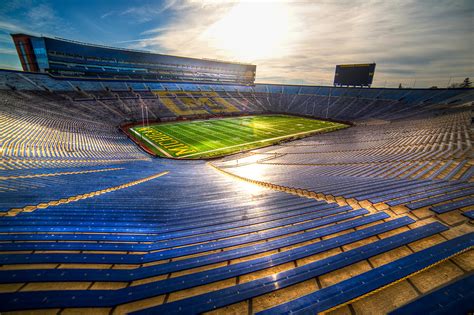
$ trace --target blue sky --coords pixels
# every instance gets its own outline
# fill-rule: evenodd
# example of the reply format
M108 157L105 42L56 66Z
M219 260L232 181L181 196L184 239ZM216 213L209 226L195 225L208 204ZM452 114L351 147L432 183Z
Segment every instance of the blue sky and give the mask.
M21 69L9 33L24 32L38 35L53 36L106 45L193 57L248 62L257 64L257 82L329 84L333 81L335 64L377 62L375 86L397 86L400 82L407 86L427 87L433 85L446 86L452 76L451 82L460 81L465 77L474 77L474 1L410 0L373 1L369 0L327 0L301 1L265 0L257 1L203 0L128 1L114 0L99 1L79 0L46 1L38 0L3 0L0 6L0 68Z

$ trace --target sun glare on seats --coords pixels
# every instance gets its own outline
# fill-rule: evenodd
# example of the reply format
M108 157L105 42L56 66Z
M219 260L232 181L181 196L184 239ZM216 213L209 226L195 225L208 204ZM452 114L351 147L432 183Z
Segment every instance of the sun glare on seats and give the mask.
M29 1L3 0L0 10L0 240L0 314L172 314L176 315L231 314L273 315L294 314L410 314L474 314L474 94L470 42L471 35L458 35L471 26L472 11L466 1L410 1L256 0L66 1ZM29 30L36 34L13 33L7 44L6 33Z

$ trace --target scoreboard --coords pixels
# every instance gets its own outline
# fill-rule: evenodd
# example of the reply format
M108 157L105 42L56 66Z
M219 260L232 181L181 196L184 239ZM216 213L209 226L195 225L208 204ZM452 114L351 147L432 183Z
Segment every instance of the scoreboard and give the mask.
M375 69L376 63L372 63L370 64L355 64L337 65L335 71L334 86L370 86L373 80Z

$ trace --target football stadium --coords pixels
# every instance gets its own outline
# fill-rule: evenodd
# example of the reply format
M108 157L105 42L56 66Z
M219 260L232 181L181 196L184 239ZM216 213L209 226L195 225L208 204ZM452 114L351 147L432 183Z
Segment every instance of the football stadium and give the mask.
M375 63L335 64L334 85L260 83L256 64L188 57L102 45L25 32L12 32L10 39L22 69L0 69L0 314L468 314L474 312L474 113L474 90L468 86L439 88L389 88L374 85Z

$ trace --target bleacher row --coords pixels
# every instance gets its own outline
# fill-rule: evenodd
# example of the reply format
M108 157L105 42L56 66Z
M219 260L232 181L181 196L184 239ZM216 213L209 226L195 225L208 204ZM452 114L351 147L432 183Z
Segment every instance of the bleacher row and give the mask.
M0 71L0 132L2 153L0 175L0 313L37 311L42 314L112 314L135 313L164 314L252 314L315 313L346 314L421 313L459 314L474 310L472 280L474 257L472 132L471 91L427 90L340 89L268 85L210 88L201 85L162 83L54 80L49 76ZM199 116L202 109L209 114L281 112L340 118L345 112L361 119L351 128L223 158L212 162L150 159L117 130L118 124L140 118L143 101L152 119ZM356 115L354 108L366 107Z
M459 205L449 209L454 210L472 206L473 185L474 167L472 162L471 125L471 112L467 111L429 119L403 120L386 125L368 126L358 126L335 133L322 135L260 150L255 150L252 155L225 160L216 165L237 176L302 190L309 194L318 194L322 198L339 198L345 202L364 202L374 206L378 209L389 206L393 207L403 205L412 210L421 208L456 199ZM440 213L439 207L434 207Z
M474 164L472 158L472 113L468 106L466 111L441 116L399 120L375 125L359 125L345 130L307 138L226 158L212 163L218 170L227 175L259 186L321 201L336 203L340 206L349 206L355 209L364 208L378 213L383 212L395 216L406 216L417 220L418 224L431 224L440 223L466 237L474 231L472 224L474 205ZM377 314L392 311L399 306L406 304L402 309L393 312L411 314L417 312L425 314L462 314L474 310L472 281L464 280L471 278L474 267L472 249L467 252L471 261L468 266L463 265L464 272L454 277L452 266L432 269L431 274L411 270L409 263L413 261L420 263L424 256L443 251L434 245L422 255L395 260L399 253L391 256L394 262L376 267L370 259L372 270L364 272L358 268L346 269L338 284L294 296L287 302L265 310L262 314L300 313L305 314L332 311L336 314L343 313ZM444 297L439 300L431 300L423 295L432 290L446 292L451 299ZM407 297L410 286L420 293L421 302L405 303L415 297ZM452 280L452 288L440 289L441 285ZM394 281L392 270L395 274L403 270L404 277L396 276ZM396 289L383 287L391 283ZM376 242L375 238L367 243Z
M324 306L310 299L313 310L329 309L382 286L400 279L408 289L410 299L419 295L403 278L437 262L442 270L442 282L462 275L472 267L472 252L465 252L473 246L473 234L465 235L467 225L455 226L430 220L422 220L409 214L396 214L389 209L383 211L299 197L251 186L221 175L200 162L158 163L145 161L125 164L116 169L76 169L77 174L66 174L65 170L58 170L58 176L45 177L38 173L34 175L36 187L27 187L35 194L24 194L25 189L3 195L2 210L5 214L0 222L0 261L1 311L41 309L45 312L98 312L197 313L210 311L223 312L260 312L304 294L325 294ZM350 295L338 295L340 285L354 286L354 282L343 281L360 273L359 278L367 284ZM401 272L367 282L370 274L385 275L384 268L396 263L404 267ZM379 300L368 297L353 306L362 313L368 304L380 310ZM431 288L422 279L432 273L432 269L418 275L414 282L423 293ZM107 192L110 187L137 181L144 178L148 179L142 183ZM105 191L89 198L67 197L85 195L91 189ZM384 310L392 309L398 304L385 301ZM48 200L67 200L67 203L47 203ZM27 205L44 204L35 209ZM14 176L26 176L24 170ZM205 184L200 181L202 177L209 178ZM95 184L90 186L90 178L96 179Z
M433 179L455 179L459 177L472 175L471 163L467 162L472 157L472 147L470 126L471 122L470 112L465 112L431 119L405 120L388 124L372 126L356 126L343 131L318 136L317 139L309 138L257 151L245 159L239 158L240 165L245 164L248 159L251 163L260 159L262 164L285 168L288 164L300 169L303 165L306 171L312 169L328 174L333 173L339 176L350 175L363 175L368 178L378 176L422 179L426 178ZM233 166L235 161L228 160L226 164Z
M99 109L69 106L68 101L45 94L32 94L3 90L0 99L0 129L2 158L0 162L0 170L22 168L34 168L43 163L43 168L47 163L53 167L59 167L63 165L74 166L74 163L85 163L89 165L119 163L130 160L143 159L149 158L119 131L116 124L120 121L119 117L110 118L111 114L104 109ZM36 158L41 158L41 164Z
M240 113L278 112L344 120L352 120L378 119L389 120L439 112L440 106L462 104L473 100L474 94L471 89L371 89L294 86L259 84L252 86L220 85L204 84L110 81L70 79L55 79L47 75L6 71L0 71L0 81L9 83L0 83L0 90L16 89L30 95L41 94L43 99L49 97L69 106L94 108L98 111L105 111L104 116L117 116L118 121L143 119L142 107L146 107L151 119L167 119L179 117L190 117Z

